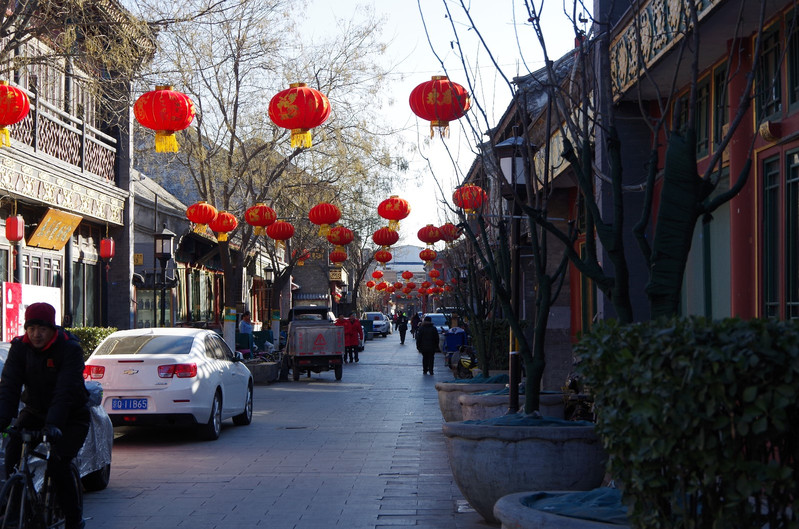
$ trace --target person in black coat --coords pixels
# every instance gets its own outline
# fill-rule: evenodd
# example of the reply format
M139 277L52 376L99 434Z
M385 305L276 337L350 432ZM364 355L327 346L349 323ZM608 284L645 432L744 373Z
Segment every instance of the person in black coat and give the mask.
M423 355L423 375L428 373L433 375L434 361L434 357L436 352L440 351L439 342L439 334L436 327L432 324L432 320L429 316L424 318L416 333L416 342L417 350Z
M408 319L404 312L399 315L397 319L397 327L400 336L401 344L404 344L408 327L409 320Z
M25 314L25 334L13 339L0 379L0 431L5 431L12 423L16 429L42 430L53 445L47 469L53 479L65 517L65 529L77 529L83 527L81 506L77 489L71 473L71 463L78 453L87 436L90 420L87 391L83 379L84 364L82 347L75 336L56 326L54 308L46 303L35 303L27 307ZM9 439L5 456L5 469L7 476L12 473L21 456L21 437L13 435ZM18 412L20 399L25 406Z

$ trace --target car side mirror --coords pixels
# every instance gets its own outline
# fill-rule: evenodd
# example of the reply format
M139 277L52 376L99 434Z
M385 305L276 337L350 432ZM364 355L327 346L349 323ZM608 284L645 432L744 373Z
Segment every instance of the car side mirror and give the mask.
M234 352L233 361L236 362L242 362L244 359L243 355L241 352L237 351Z

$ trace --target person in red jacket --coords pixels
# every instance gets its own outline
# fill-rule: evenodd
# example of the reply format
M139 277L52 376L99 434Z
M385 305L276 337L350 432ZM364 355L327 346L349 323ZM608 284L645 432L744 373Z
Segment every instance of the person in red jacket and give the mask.
M363 339L363 327L353 311L349 316L349 318L345 319L340 317L336 322L336 325L343 326L345 335L345 347L344 362L359 362L358 351L360 344Z

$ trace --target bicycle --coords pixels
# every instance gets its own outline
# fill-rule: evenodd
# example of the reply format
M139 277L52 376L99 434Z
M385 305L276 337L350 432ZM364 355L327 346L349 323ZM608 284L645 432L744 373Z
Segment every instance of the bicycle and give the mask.
M35 483L42 478L37 479L37 467L45 467L50 455L50 444L41 431L9 429L9 435L19 435L22 439L22 447L20 461L15 471L5 482L0 490L0 529L48 529L63 528L65 524L64 516L56 496L54 485L46 470L42 484L38 490ZM71 465L72 475L75 480L80 504L83 502L82 491L78 469L73 460Z

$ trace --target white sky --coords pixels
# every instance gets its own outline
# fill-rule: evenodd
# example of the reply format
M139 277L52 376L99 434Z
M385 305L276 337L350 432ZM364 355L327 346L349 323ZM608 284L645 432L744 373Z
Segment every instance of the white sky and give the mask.
M412 212L401 224L402 243L420 245L415 233L426 224L440 225L447 220L445 209L439 203L441 193L433 178L434 173L450 203L452 193L475 158L473 153L474 135L463 130L465 119L450 124L450 137L429 139L429 122L417 118L410 109L407 98L414 87L436 75L448 74L451 80L464 86L473 94L472 114L481 126L479 130L485 130L484 120L474 111L477 98L488 114L490 126L494 126L510 102L511 92L480 45L475 31L469 29L469 22L462 13L461 0L445 0L461 40L461 46L476 84L471 91L456 47L451 46L454 36L451 22L446 13L444 0L315 0L311 0L303 29L333 34L339 29L334 18L351 19L359 13L363 5L373 6L377 14L386 16L384 38L390 41L387 60L397 65L391 84L393 104L387 108L386 120L405 131L406 139L418 146L406 185L392 192L410 201ZM470 9L475 24L508 79L543 67L542 54L521 0L462 0ZM556 59L573 47L574 35L571 25L564 14L562 2L548 0L543 16L545 36L550 57ZM432 42L432 50L425 31L425 23ZM451 158L455 158L459 169L454 168ZM430 160L431 174L425 157Z

